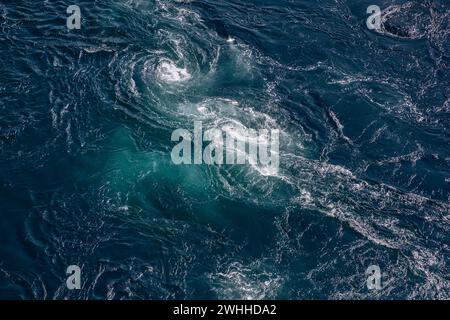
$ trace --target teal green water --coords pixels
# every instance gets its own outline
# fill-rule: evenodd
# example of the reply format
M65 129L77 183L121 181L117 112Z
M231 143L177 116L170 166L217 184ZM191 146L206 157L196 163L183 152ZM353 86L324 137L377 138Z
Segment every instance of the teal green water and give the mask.
M245 1L174 0L78 1L82 17L80 30L66 29L66 8L73 2L19 0L0 3L0 299L448 299L450 295L450 172L449 2L445 1L381 1L379 5L387 15L379 31L366 29L368 1L249 0ZM194 121L202 121L204 127L222 129L230 126L280 130L280 168L277 173L248 165L173 165L171 133L180 127L193 131ZM82 269L81 290L66 289L66 267L77 264ZM371 291L366 287L366 268L377 264L382 272L382 289Z

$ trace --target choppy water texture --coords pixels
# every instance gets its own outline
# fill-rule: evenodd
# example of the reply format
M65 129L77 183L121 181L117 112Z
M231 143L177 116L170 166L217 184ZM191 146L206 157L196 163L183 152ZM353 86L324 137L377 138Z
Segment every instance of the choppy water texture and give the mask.
M2 0L0 7L0 147L0 298L73 299L230 299L307 299L316 298L389 299L450 298L450 76L450 6L448 1L378 1L385 14L380 29L371 31L366 28L366 9L374 1L344 0L225 0L34 1ZM194 120L201 120L206 127L224 128L231 126L280 130L280 170L278 174L249 166L176 166L171 163L171 132L177 128L192 129ZM69 291L66 287L66 267L75 264L82 268L82 290ZM365 268L378 264L383 272L381 291L367 290ZM66 29L66 8L72 4L80 5L82 17L81 31Z

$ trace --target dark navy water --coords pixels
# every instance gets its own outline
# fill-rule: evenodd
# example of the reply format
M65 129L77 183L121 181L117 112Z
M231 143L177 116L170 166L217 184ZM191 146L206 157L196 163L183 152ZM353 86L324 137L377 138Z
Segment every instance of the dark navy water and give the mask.
M450 5L449 1L343 0L185 0L47 1L1 0L0 11L0 299L432 299L450 299ZM191 129L195 120L219 129L231 123L254 129L280 129L280 169L276 174L247 165L173 165L171 133L178 128ZM368 30L366 8L374 3L387 12L380 29ZM70 264L82 267L81 290L66 289L66 269ZM366 268L377 264L382 271L381 290L368 290ZM67 7L74 3L81 8L81 30L66 28Z

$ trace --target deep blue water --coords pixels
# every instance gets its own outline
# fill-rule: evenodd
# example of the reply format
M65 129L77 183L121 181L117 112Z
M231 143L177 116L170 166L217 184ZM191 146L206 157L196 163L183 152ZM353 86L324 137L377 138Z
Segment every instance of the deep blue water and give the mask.
M450 3L446 0L416 1L374 0L171 0L61 1L1 0L0 11L0 299L450 299ZM195 119L219 129L231 123L256 128L280 129L280 171L273 175L248 165L174 165L171 160L171 133L178 128L192 128ZM388 12L380 30L368 30L366 8L375 3ZM66 289L66 267L78 264L82 270L82 290ZM382 289L368 291L365 270L371 265L378 265L382 272ZM73 3L81 8L81 30L68 30L66 8Z

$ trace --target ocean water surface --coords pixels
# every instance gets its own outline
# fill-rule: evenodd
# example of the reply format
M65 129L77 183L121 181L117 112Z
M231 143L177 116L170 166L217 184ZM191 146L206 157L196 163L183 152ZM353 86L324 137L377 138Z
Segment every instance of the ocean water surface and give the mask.
M1 0L0 13L0 299L450 299L450 5L449 1L357 0L73 0ZM178 128L192 129L195 120L210 128L242 127L280 130L280 166L277 173L252 165L175 165L171 159L171 133ZM375 4L383 10L383 22L376 31L366 28L367 7ZM366 270L370 265L380 266L382 289L368 291ZM66 267L78 264L82 273L80 290L68 290ZM74 4L81 8L81 29L68 30L66 7Z

